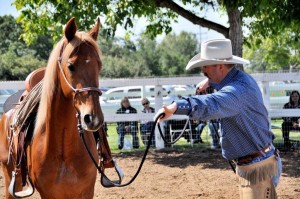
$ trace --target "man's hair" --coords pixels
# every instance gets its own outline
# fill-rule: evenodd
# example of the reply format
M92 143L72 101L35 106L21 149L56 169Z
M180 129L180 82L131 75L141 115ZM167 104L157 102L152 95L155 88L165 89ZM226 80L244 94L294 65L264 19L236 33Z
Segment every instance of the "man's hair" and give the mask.
M237 65L235 64L224 64L226 67L230 69L231 68L235 67Z

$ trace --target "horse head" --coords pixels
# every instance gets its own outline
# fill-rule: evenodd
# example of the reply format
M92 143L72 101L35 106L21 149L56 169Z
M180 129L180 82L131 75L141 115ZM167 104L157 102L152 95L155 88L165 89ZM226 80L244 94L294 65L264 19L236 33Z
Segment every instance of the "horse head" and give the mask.
M99 88L99 77L102 66L100 55L100 51L98 47L97 40L100 22L98 18L96 25L88 32L77 32L77 26L74 18L72 17L66 25L64 32L64 37L61 42L59 57L58 59L59 73L58 77L63 95L68 99L72 98L79 122L84 130L89 131L97 131L102 124L104 120L102 111L100 106L99 99L101 92Z

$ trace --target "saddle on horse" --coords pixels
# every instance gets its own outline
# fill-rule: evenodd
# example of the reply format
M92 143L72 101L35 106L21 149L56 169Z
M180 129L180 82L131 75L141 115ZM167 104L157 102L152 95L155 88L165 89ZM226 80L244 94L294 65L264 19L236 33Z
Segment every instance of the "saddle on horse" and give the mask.
M14 197L19 198L30 196L34 193L34 187L28 176L27 158L26 149L32 138L34 129L34 123L38 109L42 86L42 81L45 71L44 67L36 70L29 74L25 81L25 90L21 90L8 98L4 104L3 110L10 123L11 130L7 136L10 140L8 152L8 162L12 161L15 168L12 175L12 179L9 187L9 191ZM117 166L113 160L104 128L100 128L98 131L94 132L95 139L98 144L98 153L100 157L100 166L104 172L104 168L112 168ZM21 174L22 182L22 186L28 186L27 190L15 193L15 177Z

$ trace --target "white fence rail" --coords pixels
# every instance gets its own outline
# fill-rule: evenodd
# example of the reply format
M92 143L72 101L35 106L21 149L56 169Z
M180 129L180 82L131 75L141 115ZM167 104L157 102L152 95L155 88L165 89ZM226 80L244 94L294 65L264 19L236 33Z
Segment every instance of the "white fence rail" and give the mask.
M288 102L289 96L284 96L278 97L272 96L274 92L279 91L284 92L288 90L300 90L300 84L284 84L276 85L270 84L270 82L281 81L289 81L300 82L300 73L262 73L260 74L252 74L260 86L262 93L265 105L269 113L269 118L279 118L289 116L300 116L300 109L290 110L282 110L283 103ZM147 78L125 79L101 79L100 82L101 87L140 86L154 85L155 90L150 93L146 93L146 96L154 96L151 104L157 110L162 107L163 103L165 102L163 97L166 93L163 89L163 85L195 85L206 77L200 76L190 76L188 77L180 77L158 78ZM124 121L131 121L152 120L155 114L145 114L141 113L141 98L137 98L138 100L139 108L136 107L138 111L138 114L127 114L119 115L114 113L120 105L120 101L117 101L111 106L112 110L105 109L106 103L100 100L105 117L105 121L109 122ZM0 82L0 89L13 89L17 90L24 89L24 81L9 81L7 82ZM158 132L156 132L156 142L157 148L163 148L164 144ZM171 94L175 95L179 94L183 96L190 94L194 94L195 90L191 90L189 91L178 91ZM169 119L182 119L187 118L187 116L173 116ZM122 92L119 97L121 98L127 96ZM0 102L0 111L2 107L4 102ZM277 103L280 106L273 106ZM138 96L138 93L134 94Z
M264 102L269 112L270 118L276 117L289 116L293 116L300 115L300 111L299 113L298 110L292 111L288 111L282 110L282 104L288 102L289 97L287 96L276 97L272 96L272 92L282 90L280 91L289 90L300 90L300 83L292 84L288 84L270 85L270 82L279 81L289 81L300 82L300 75L297 71L297 73L264 73L252 74L258 83L260 85L264 100ZM151 105L155 106L156 110L160 108L164 102L163 96L165 92L162 88L163 85L195 85L206 77L200 76L188 76L186 77L180 77L158 78L145 78L123 79L101 79L100 82L101 87L109 87L132 86L140 86L155 85L155 92L147 93L147 97L155 94L153 103ZM6 82L0 82L0 89L24 89L24 81L8 81ZM113 114L116 110L116 105L119 105L119 102L113 106L114 110L111 112L104 110L105 117L106 121L111 122L118 121L126 119L126 117ZM171 94L176 95L179 94L183 96L194 93L194 89L190 91L175 91ZM135 116L130 115L131 120L136 117L139 119L143 118L150 119L148 115L139 114ZM126 94L120 93L120 97L126 96ZM279 106L274 108L274 104L278 103ZM139 108L141 108L140 100L139 102L138 100ZM4 104L0 103L0 107ZM136 92L135 95L139 95ZM140 109L137 110L140 112ZM273 103L273 107L271 106Z

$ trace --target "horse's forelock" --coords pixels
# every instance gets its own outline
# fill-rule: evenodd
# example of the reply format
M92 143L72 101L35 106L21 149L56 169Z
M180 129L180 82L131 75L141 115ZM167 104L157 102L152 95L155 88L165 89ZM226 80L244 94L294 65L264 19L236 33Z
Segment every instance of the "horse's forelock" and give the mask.
M85 41L92 45L97 52L97 53L99 57L100 62L102 63L101 56L102 58L102 54L100 48L99 49L97 41L94 40L92 36L88 33L84 32L81 32L77 33L82 35L80 36L83 42L84 41Z

